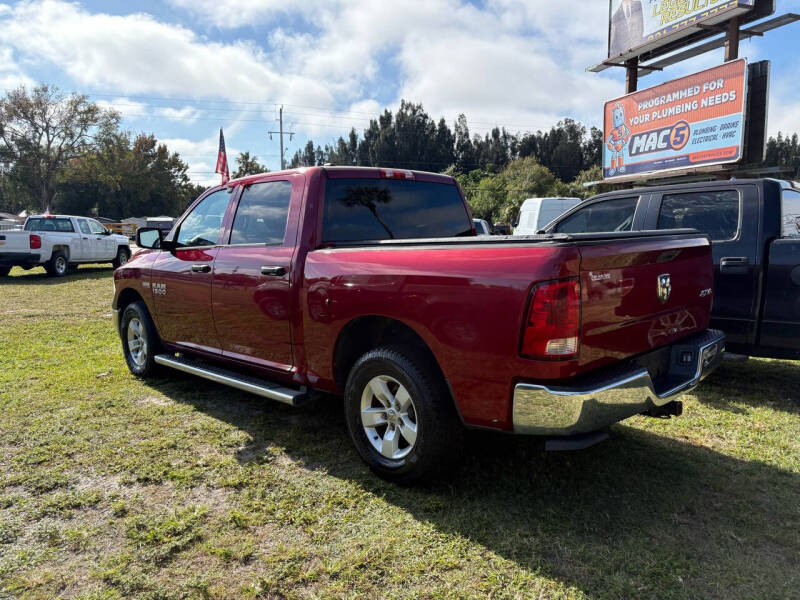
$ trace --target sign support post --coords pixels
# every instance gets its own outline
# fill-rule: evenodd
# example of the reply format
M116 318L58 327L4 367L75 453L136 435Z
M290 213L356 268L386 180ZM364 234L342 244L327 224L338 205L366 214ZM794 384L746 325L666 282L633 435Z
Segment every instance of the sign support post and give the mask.
M739 17L733 17L728 21L726 35L724 45L724 60L727 62L738 58L740 34L739 23Z
M626 95L637 91L638 81L639 61L638 57L634 57L625 61L626 72Z

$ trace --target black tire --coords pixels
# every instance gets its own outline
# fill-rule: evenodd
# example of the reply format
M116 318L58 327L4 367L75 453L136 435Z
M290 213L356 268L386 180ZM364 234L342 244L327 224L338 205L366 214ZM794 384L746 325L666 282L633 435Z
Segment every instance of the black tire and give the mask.
M4 277L9 275L11 268L10 266L0 266L0 277Z
M440 474L453 464L462 447L464 431L442 376L424 353L407 346L392 346L375 349L363 355L352 368L347 380L344 400L345 416L349 432L358 452L367 465L380 477L404 485L420 482ZM400 392L398 385L404 386L410 398L413 412L383 410L384 403L371 391L370 382L385 377L388 389L393 394ZM414 424L415 439L412 445L400 434L397 452L400 458L390 458L385 455L393 453L390 446L385 454L372 444L383 445L391 428L395 429L393 438L409 424ZM362 401L373 407L371 411L381 413L387 420L386 425L376 425L369 433L362 417Z
M123 265L127 263L130 258L131 254L129 249L125 247L119 247L116 256L112 263L113 268L116 269Z
M62 251L53 252L49 261L45 265L45 269L49 277L63 277L69 272L69 265L66 254Z
M146 307L143 302L134 302L125 307L120 322L120 334L124 357L129 370L136 376L144 378L154 375L158 370L158 366L154 360L155 355L160 351L161 343L155 326ZM140 341L143 337L143 346L136 346L134 342L137 336L132 332L129 336L129 329L133 320L139 323ZM131 329L136 330L135 325ZM140 350L144 353L142 357Z

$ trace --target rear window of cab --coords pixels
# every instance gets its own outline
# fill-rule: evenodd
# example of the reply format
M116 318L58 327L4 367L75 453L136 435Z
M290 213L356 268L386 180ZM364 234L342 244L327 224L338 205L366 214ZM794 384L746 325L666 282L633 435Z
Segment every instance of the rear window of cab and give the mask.
M66 218L52 218L45 217L41 218L29 218L26 222L24 228L27 231L34 231L45 232L49 231L60 232L74 232L74 229L71 220Z
M458 188L450 184L403 180L345 179L328 179L326 185L323 221L323 242L332 242L449 237L472 235L472 223Z

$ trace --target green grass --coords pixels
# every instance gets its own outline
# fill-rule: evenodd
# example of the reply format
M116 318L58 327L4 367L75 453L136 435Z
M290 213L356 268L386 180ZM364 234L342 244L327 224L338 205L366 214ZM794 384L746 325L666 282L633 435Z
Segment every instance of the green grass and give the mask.
M488 434L471 434L461 467L448 479L423 488L403 489L380 481L363 467L348 439L339 402L320 402L303 409L293 409L176 373L146 383L133 378L126 369L110 319L111 269L83 268L61 280L47 279L41 271L13 271L0 288L0 598L453 598L797 598L800 591L800 363L762 360L725 364L686 400L684 417L670 420L635 418L612 428L612 440L580 453L544 453L540 440Z

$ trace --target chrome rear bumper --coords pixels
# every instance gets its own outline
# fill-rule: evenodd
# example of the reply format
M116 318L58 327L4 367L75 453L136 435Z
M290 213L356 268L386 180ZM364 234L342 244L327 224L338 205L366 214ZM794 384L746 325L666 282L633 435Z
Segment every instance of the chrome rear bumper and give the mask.
M654 381L647 369L636 361L606 370L574 386L552 386L524 383L515 385L513 399L513 424L515 433L539 435L569 435L594 431L638 414L666 404L679 395L692 389L721 362L725 346L724 333L714 330L707 330L670 346L670 362L666 372Z

